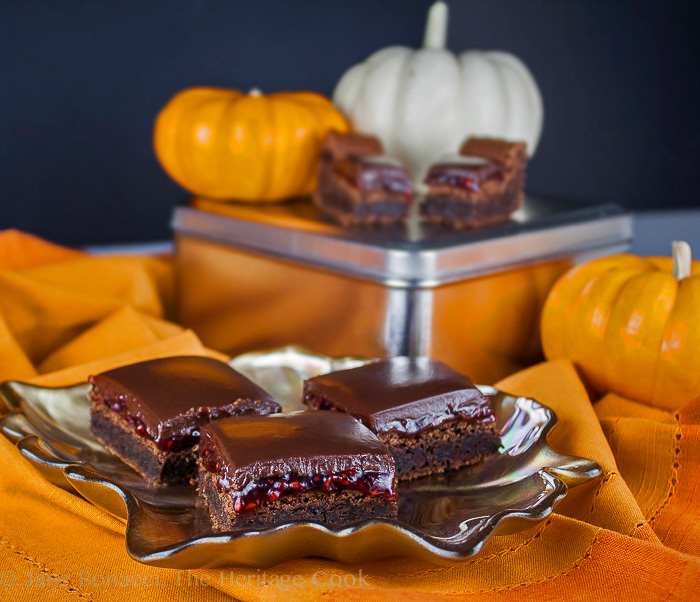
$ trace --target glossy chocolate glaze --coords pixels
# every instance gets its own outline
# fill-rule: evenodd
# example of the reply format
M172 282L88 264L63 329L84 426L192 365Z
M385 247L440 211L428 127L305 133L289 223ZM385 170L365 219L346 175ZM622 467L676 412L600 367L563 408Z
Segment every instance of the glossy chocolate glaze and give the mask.
M165 451L176 451L197 443L201 426L219 418L244 414L267 414L279 412L281 408L269 394L225 363L209 358L194 356L183 356L146 361L122 367L93 376L88 379L93 386L90 396L94 403L104 403L133 426L137 434L154 440L159 448Z
M387 156L370 155L344 159L336 161L333 167L334 171L362 192L383 192L400 195L409 200L413 198L413 186L411 177L398 161Z
M302 411L259 417L250 416L216 421L202 428L200 451L204 468L218 475L218 486L241 500L242 508L253 502L258 503L275 490L284 494L315 489L329 491L345 488L358 489L370 495L380 495L395 500L394 480L395 468L393 457L377 437L359 422L346 414L326 412Z
M304 401L311 407L327 409L331 406L360 420L376 433L392 431L409 436L415 436L425 429L439 425L447 420L460 419L475 422L492 422L494 418L488 400L473 384L470 379L442 363L426 357L411 358L405 357L395 357L352 369L334 372L307 380L304 384Z

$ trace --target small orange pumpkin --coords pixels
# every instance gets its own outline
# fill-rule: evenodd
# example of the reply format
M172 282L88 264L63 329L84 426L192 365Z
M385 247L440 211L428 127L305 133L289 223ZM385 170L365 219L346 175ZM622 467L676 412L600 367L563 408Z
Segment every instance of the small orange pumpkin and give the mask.
M569 358L575 363L599 393L611 391L671 411L700 395L700 261L691 262L690 247L684 242L673 242L673 259L666 257L641 258L633 255L619 255L599 259L572 269L555 284L544 306L541 324L542 343L547 359Z
M322 139L329 129L348 131L348 123L327 98L311 92L292 92L263 95L255 89L248 94L233 90L205 88L193 88L181 92L171 99L158 116L155 126L154 139L155 152L167 173L182 186L197 195L218 200L275 201L290 197L311 194L316 184L317 165Z

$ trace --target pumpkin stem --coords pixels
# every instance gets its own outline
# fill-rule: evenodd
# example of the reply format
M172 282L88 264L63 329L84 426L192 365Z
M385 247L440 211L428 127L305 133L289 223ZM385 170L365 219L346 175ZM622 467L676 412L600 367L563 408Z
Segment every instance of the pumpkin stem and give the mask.
M429 49L444 49L446 44L448 17L448 7L445 2L439 1L433 4L429 10L427 20L423 44L423 47Z
M256 88L252 88L248 93L249 96L257 97L262 96L262 93L260 89Z
M681 280L691 275L691 260L692 258L690 245L685 241L673 241L672 244L673 270L673 275L676 279Z

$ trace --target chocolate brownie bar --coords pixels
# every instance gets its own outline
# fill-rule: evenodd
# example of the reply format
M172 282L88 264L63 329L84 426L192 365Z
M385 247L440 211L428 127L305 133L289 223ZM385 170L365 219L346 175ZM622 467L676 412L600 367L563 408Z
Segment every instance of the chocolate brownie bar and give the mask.
M262 415L279 412L281 407L269 394L226 364L210 358L191 356L181 356L147 361L122 367L89 377L92 388L90 395L92 401L90 430L98 440L151 483L159 485L187 482L196 477L196 446L202 425L225 417L251 414Z
M304 401L310 408L320 410L337 410L348 413L363 422L385 443L395 458L398 479L407 479L457 468L477 462L497 451L500 440L494 426L494 416L488 400L468 378L442 363L426 357L394 357L357 368L333 372L307 380L304 384Z
M209 509L214 527L220 530L263 526L297 520L315 522L330 526L339 526L374 518L394 518L397 512L394 461L386 447L362 424L345 414L303 411L277 414L271 416L231 418L211 423L202 429L199 466L199 492Z
M430 168L425 180L429 190L420 212L429 222L460 228L473 228L500 223L508 220L513 212L521 207L524 199L523 187L527 156L525 143L511 143L499 140L482 138L469 138L460 149L460 154L441 160Z
M407 218L413 196L413 186L410 176L397 160L383 154L383 147L377 138L355 134L343 134L332 131L327 134L322 147L317 188L313 195L314 201L324 215L343 226L380 224L385 225L401 222Z

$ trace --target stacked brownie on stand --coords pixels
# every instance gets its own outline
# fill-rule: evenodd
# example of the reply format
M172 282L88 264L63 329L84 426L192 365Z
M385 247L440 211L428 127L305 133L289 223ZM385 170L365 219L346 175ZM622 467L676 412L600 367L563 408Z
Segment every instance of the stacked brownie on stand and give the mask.
M410 176L397 160L386 155L378 138L353 133L347 134L332 131L327 134L322 147L317 188L312 198L324 216L343 226L360 225L389 225L404 222L408 216L413 198L413 185Z
M527 156L525 143L518 142L514 143L486 138L470 138L462 146L458 154L441 159L429 169L425 182L429 189L420 212L429 223L457 228L475 228L501 223L508 220L513 212L522 206L524 197L523 188Z

